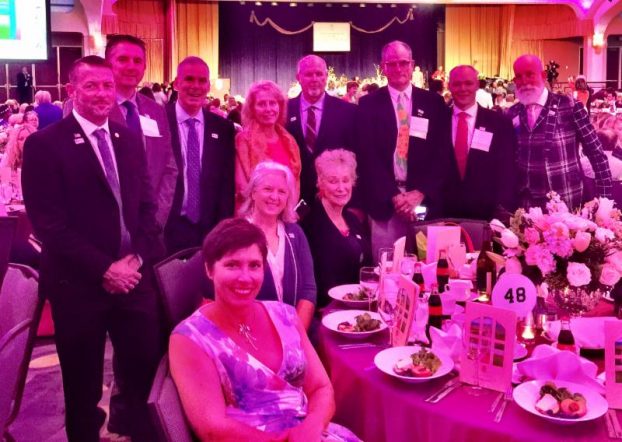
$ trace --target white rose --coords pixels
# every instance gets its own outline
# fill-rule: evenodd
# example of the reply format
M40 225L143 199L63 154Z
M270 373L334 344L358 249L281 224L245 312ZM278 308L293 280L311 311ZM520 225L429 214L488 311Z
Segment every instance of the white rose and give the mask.
M515 233L508 229L505 229L501 234L501 241L504 247L509 248L514 248L518 247L519 243L519 240Z
M614 286L618 282L620 278L620 274L612 264L607 263L602 266L601 270L601 274L599 280L600 283L609 286Z
M578 287L586 285L591 282L591 273L589 268L583 263L569 262L567 269L567 277L568 281L571 286Z
M597 223L606 225L611 219L611 214L613 209L614 201L607 198L598 198L598 208L596 212L595 217Z
M598 227L595 232L594 236L600 243L604 243L608 240L614 239L615 236L613 232L609 229L601 227Z

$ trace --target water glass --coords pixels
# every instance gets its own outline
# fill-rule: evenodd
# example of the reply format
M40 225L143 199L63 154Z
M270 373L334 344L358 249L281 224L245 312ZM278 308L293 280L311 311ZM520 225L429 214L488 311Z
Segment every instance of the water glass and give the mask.
M379 282L379 276L374 267L362 267L359 272L360 280L360 286L362 290L366 293L369 303L369 310L371 310L373 301L376 299L378 290Z
M393 269L393 265L394 249L392 246L387 248L380 248L378 252L378 259L381 273L391 273Z
M409 253L405 253L400 263L400 270L401 274L411 279L413 277L415 269L415 263L417 262L417 258L415 254Z
M465 321L462 332L462 342L464 351L466 355L467 359L475 362L475 366L474 385L467 385L466 391L469 395L476 396L480 396L483 390L479 383L479 371L481 351L481 343L479 335L480 329L476 329L478 334L471 334L470 328L472 323L469 323ZM465 369L462 366L461 369Z
M378 312L385 323L386 323L390 330L391 344L393 344L393 339L395 322L394 319L397 308L397 301L399 289L399 282L401 275L394 273L386 273L383 278L383 283L378 302Z

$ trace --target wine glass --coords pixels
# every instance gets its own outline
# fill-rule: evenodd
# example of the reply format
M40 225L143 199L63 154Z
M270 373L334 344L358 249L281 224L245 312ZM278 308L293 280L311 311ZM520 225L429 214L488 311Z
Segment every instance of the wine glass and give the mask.
M475 368L474 383L466 388L467 393L473 396L480 396L483 390L479 383L479 372L481 349L480 323L475 321L468 322L465 320L462 331L462 342L465 355L467 359L475 362Z
M394 247L386 247L384 248L380 248L378 252L378 260L381 273L388 273L392 272L394 251Z
M369 302L369 309L371 312L373 302L376 298L379 284L379 276L376 272L374 267L362 267L359 273L360 287L365 293Z
M394 273L386 273L384 276L381 296L379 296L378 305L378 312L385 323L386 323L390 330L390 344L393 345L393 341L395 321L395 313L397 309L397 301L399 289L399 281L401 275Z
M415 269L415 264L417 261L416 255L412 253L405 253L400 263L400 270L401 274L411 279L413 277Z

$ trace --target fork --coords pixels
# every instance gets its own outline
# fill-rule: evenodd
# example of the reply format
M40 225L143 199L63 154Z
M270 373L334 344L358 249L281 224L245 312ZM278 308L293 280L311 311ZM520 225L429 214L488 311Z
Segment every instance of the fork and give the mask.
M508 402L512 402L512 388L510 384L506 390L504 400L498 410L494 418L494 423L499 423L501 420L507 406Z
M611 429L608 428L610 434L610 438L615 438L622 439L622 431L617 415L616 411L610 408L607 413L608 418L611 425Z

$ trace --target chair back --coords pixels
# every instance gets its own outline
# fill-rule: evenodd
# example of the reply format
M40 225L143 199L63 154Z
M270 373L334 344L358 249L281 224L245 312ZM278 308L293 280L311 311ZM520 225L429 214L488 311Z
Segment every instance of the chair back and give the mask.
M204 296L209 292L210 282L205 273L202 256L199 248L190 248L181 251L171 256L154 266L155 276L162 296L165 319L170 330L181 321L192 314L200 305Z
M157 370L148 400L148 406L151 417L156 429L158 437L157 442L192 442L196 439L193 435L184 413L178 393L169 369L168 355L165 355L161 361Z
M6 272L9 261L10 253L17 226L18 218L13 216L0 216L0 286Z
M9 440L8 428L19 412L29 364L44 301L38 295L38 273L30 267L16 264L9 264L4 280L0 289L0 370L1 375L0 388L0 429L5 437Z
M461 239L467 245L467 252L472 252L481 249L484 238L484 230L488 222L483 220L466 219L456 218L446 218L444 219L438 219L427 221L416 222L410 225L406 237L406 243L405 250L411 252L416 251L416 234L422 232L427 235L427 227L433 225L453 225L460 226L462 231Z

